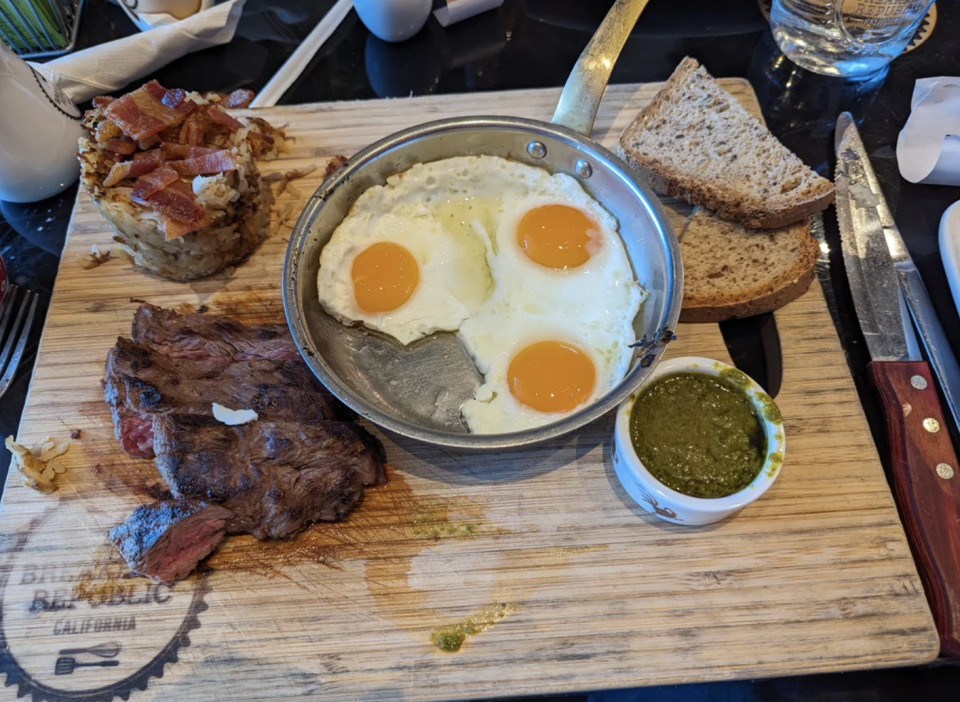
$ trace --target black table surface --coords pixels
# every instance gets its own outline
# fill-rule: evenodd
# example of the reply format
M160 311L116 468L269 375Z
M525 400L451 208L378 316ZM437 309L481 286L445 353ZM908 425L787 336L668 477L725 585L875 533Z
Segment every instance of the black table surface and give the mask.
M896 138L910 114L910 98L917 78L960 74L960 2L938 1L937 21L926 41L893 62L888 74L867 81L847 82L802 71L778 52L762 9L768 0L652 0L632 33L613 72L611 83L663 81L685 55L695 56L716 77L747 77L755 89L770 129L813 168L829 178L834 170L833 131L838 113L852 111L890 205L954 348L960 350L960 321L945 277L938 249L938 227L943 211L960 197L959 187L913 185L900 178L895 159ZM611 4L610 0L506 0L500 8L445 29L432 19L416 37L401 44L386 44L371 35L352 11L279 104L560 86ZM261 89L334 2L330 0L247 0L235 38L229 43L176 60L152 76L166 86L202 90ZM828 699L899 700L925 693L936 699L955 699L960 685L960 667L947 662L919 669L771 681L760 683L730 683L602 694L625 699ZM0 250L13 282L41 293L43 314L50 299L77 186L58 196L29 206L0 202ZM818 272L881 455L885 454L884 428L877 401L864 372L868 360L843 269L833 208L824 213L831 264ZM136 29L119 7L104 0L86 0L77 45L81 49L135 33ZM42 330L36 323L26 359L10 391L0 402L0 431L4 437L17 431ZM5 474L9 456L0 457L0 479Z

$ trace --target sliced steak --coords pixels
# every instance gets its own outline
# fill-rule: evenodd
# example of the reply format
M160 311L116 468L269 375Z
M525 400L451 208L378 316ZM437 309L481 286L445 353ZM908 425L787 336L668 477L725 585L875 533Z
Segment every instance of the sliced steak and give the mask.
M143 304L134 316L133 340L120 338L108 354L103 387L122 449L134 456L154 459L174 497L217 504L229 510L228 532L250 533L262 539L288 537L312 522L341 520L360 499L364 487L385 482L383 446L353 420L357 417L324 389L301 360L285 325L245 326L227 317L179 313ZM135 514L115 540L129 562L145 563L152 543L138 550L126 545L135 527L145 534L147 519L174 521L172 517L148 511ZM212 416L213 403L233 409L253 409L258 419L242 426L226 426ZM210 532L202 520L185 522L205 544ZM158 568L148 564L135 570L155 577Z
M251 533L260 539L288 537L315 521L341 520L359 500L364 487L386 482L382 450L377 441L358 425L346 422L320 421L308 424L260 421L234 427L224 426L212 418L196 415L165 415L155 421L155 445L157 466L174 495L221 503L235 514L227 528L232 533Z
M116 438L125 452L134 457L150 459L154 457L153 446L153 417L149 415L141 415L132 409L127 400L128 385L121 376L111 372L111 365L114 349L108 353L107 365L104 379L101 381L106 402L111 410Z
M141 506L135 509L125 522L110 531L110 540L124 558L132 571L169 585L186 577L196 567L197 563L211 553L225 537L227 521L233 516L229 509L197 500L171 500Z
M332 396L317 387L317 382L302 361L272 360L230 361L212 368L206 363L169 359L127 339L120 338L108 357L105 376L116 385L123 385L126 391L114 390L133 414L164 414L174 412L211 415L212 404L217 403L232 409L253 409L262 419L305 421L336 418L337 414Z
M262 354L254 351L248 328L228 318L195 314L184 315L143 304L135 317L134 334L146 343L139 343L121 337L108 354L103 384L105 399L112 412L116 436L124 451L135 457L153 458L153 420L156 415L172 413L212 415L212 404L217 403L231 409L252 409L264 420L276 421L353 420L357 416L333 397L316 379L297 354L284 325L262 325L255 335L264 337ZM189 320L182 331L174 328L174 319ZM231 339L247 351L241 352L223 339Z
M182 315L174 311L143 303L136 313L133 324L133 339L173 359L208 360L220 359L249 360L254 358L298 361L302 360L285 324L255 325L244 325L228 317L211 315L191 314Z

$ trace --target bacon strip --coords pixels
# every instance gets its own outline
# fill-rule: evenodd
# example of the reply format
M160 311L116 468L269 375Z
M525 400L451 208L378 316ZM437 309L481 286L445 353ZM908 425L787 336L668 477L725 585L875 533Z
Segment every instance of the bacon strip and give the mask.
M181 113L187 115L197 109L198 105L191 100L186 99L187 92L182 89L177 88L166 91L161 101L164 105Z
M144 160L135 160L116 163L112 166L111 170L103 182L103 187L111 187L127 178L138 178L147 174L157 168L157 162Z
M136 149L136 145L132 142L128 140L112 138L106 140L101 146L106 150L125 155L132 154Z
M139 203L151 207L160 217L160 227L168 241L202 228L214 221L204 209L196 204L194 195L190 187L180 180L176 180L154 194L144 203Z
M142 88L151 94L155 98L158 100L162 100L165 95L167 90L160 85L158 81L154 80L143 85Z
M227 96L224 104L228 108L245 108L250 104L254 97L253 91L240 89L233 91Z
M103 108L107 106L115 100L115 98L108 96L97 96L92 98L92 103L94 108Z
M243 123L225 112L215 105L208 108L207 115L213 122L234 130L239 129L244 127Z
M154 135L144 139L137 141L138 147L142 150L147 150L159 144L161 140L158 135Z
M188 116L184 122L181 128L178 139L181 144L196 146L200 146L204 143L205 137L204 131L205 125L205 121L202 113L195 113Z
M133 187L131 195L131 200L137 203L148 207L153 204L147 201L156 193L162 190L179 179L178 175L174 170L164 167L158 167L149 173L138 178Z
M209 224L214 220L208 217L198 223L192 224L181 223L175 220L161 217L160 226L165 235L167 241L182 237L189 233L196 231Z
M180 175L189 177L214 174L239 169L239 164L232 154L224 149L193 158L171 161L165 164Z
M184 118L184 114L168 107L161 101L167 91L155 81L151 81L140 88L110 103L103 111L105 117L119 126L125 134L135 140L144 140L159 133L166 128L180 123Z
M159 148L149 150L140 152L134 154L134 161L151 161L159 164L165 160L161 149Z
M203 147L191 146L187 144L177 144L168 142L164 142L160 145L164 159L173 160L193 158L216 152L216 149Z

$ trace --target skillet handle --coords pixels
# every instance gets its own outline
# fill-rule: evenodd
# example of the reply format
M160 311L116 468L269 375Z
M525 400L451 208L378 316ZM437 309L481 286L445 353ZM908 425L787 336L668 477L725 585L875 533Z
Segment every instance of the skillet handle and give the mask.
M649 0L617 0L580 56L564 87L551 123L576 131L585 136L590 135L598 108L614 65L636 22Z

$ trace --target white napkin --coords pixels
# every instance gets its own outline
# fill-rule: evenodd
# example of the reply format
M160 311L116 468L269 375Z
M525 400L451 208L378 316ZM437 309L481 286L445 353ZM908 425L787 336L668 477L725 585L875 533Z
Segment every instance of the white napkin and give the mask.
M98 95L115 91L188 53L232 41L245 0L230 0L180 21L75 53L43 64L31 65L63 90L77 104Z
M142 31L148 31L153 28L161 26L165 26L183 20L179 20L171 15L163 13L136 13L131 10L127 3L120 0L119 5L135 25ZM201 0L200 8L198 13L207 10L215 5L216 0Z
M917 80L911 102L912 112L898 138L896 151L900 173L907 180L914 183L946 185L960 185L960 77L934 77Z
M440 24L444 27L469 18L481 13L501 6L504 0L446 0L445 4L433 13Z

